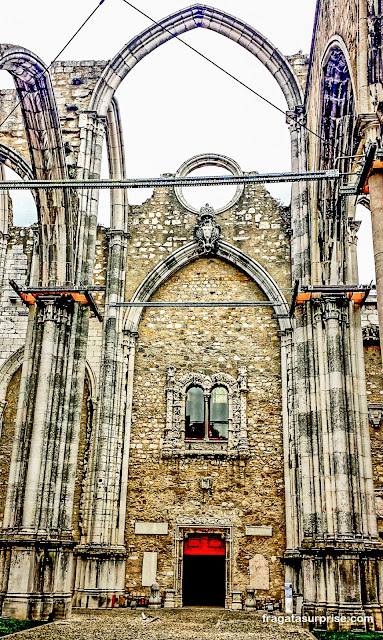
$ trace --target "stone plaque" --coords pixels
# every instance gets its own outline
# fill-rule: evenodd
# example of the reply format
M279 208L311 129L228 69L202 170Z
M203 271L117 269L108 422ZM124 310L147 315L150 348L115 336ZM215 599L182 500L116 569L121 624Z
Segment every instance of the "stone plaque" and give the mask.
M269 562L264 556L260 554L256 554L249 562L250 583L250 587L259 590L269 590Z
M246 526L245 529L245 534L248 536L258 536L271 537L273 534L273 530L272 526Z
M142 573L142 586L152 586L152 584L156 582L157 564L157 552L144 552L143 556Z
M135 534L144 535L168 535L168 523L162 522L135 522Z

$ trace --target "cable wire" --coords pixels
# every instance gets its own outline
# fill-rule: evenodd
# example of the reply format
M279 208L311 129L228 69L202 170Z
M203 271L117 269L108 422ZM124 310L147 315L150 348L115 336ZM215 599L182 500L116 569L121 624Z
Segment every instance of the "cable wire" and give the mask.
M295 122L310 133L318 138L327 145L329 145L329 141L324 138L320 135L312 130L293 116L292 116L269 100L245 83L214 61L194 47L186 42L140 9L127 0L123 0L124 3L128 5L149 20L183 44L188 48L210 63L228 76L247 89L259 98L277 110L289 119Z
M78 34L96 12L101 5L106 1L104 0L100 0L99 4L95 8L77 30L51 62L40 74L36 76L36 81L47 71L48 71L57 60L58 58L64 51ZM11 111L0 124L0 127L5 123L16 110L21 103L21 98ZM28 91L25 93L29 93Z

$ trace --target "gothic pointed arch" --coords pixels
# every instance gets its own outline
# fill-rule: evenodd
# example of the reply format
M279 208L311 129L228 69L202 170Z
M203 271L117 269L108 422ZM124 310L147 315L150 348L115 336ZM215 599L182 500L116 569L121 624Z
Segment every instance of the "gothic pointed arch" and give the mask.
M13 77L19 100L25 127L34 178L39 180L52 179L67 179L67 174L60 122L49 70L39 58L27 49L3 43L0 47L0 69L8 71ZM72 280L72 260L73 240L71 206L68 190L58 191L41 190L37 192L37 203L41 240L40 278L44 283L59 281L63 283Z
M302 93L296 77L287 60L271 42L255 29L241 20L221 10L201 4L195 4L185 9L179 10L157 23L150 26L129 42L116 54L105 68L92 96L89 109L95 111L100 115L106 115L109 105L114 94L121 82L136 64L144 57L162 44L183 33L200 27L215 31L232 40L247 50L259 60L270 72L278 83L285 97L289 109L294 110L297 105L302 105L303 101Z
M330 40L325 50L321 63L321 75L320 94L318 102L318 130L321 139L318 143L318 169L336 168L346 175L352 171L354 161L352 157L356 150L358 139L356 132L356 94L347 49L342 39L337 36ZM320 263L322 269L321 278L322 282L330 282L339 277L343 282L346 276L344 270L345 260L339 258L342 251L344 234L347 227L348 219L354 217L354 209L349 201L346 206L339 194L339 183L324 181L318 184L317 199ZM334 241L328 242L329 236Z
M275 308L278 319L280 330L284 332L291 329L291 321L288 314L288 307L287 302L278 286L268 273L259 263L239 249L224 241L220 241L215 255L235 267L239 268L255 282L264 293L268 300L275 302ZM191 242L176 251L161 262L151 271L138 288L132 298L131 302L147 302L159 287L181 268L193 261L201 257L197 242ZM137 332L144 307L129 307L125 315L124 322L124 328L129 331Z
M31 164L18 152L7 145L0 142L0 164L4 164L10 168L24 179L31 180L33 179L33 170Z

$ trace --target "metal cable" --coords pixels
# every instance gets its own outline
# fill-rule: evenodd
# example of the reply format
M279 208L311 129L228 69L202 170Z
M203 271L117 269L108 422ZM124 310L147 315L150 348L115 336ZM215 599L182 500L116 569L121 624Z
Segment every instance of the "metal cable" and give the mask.
M45 71L49 70L53 64L57 61L58 58L64 51L96 12L101 5L105 2L105 0L101 0L97 6L90 14L64 46L42 73L35 78L38 79L43 75ZM21 100L19 100L11 111L0 124L0 128L16 110L19 105L21 104ZM28 91L25 93L29 93Z
M217 68L228 76L247 89L255 95L301 127L305 129L310 133L315 136L327 145L329 145L329 141L324 138L299 121L297 118L288 114L282 109L256 91L251 87L245 83L207 56L172 32L140 9L127 0L123 0L124 3L128 5L142 15L158 26L180 42Z

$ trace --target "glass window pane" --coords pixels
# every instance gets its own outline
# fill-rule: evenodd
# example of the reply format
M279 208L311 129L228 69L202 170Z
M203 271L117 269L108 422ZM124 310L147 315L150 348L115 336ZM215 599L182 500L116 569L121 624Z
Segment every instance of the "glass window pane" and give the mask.
M186 439L204 439L204 396L202 388L198 387L192 387L188 389L186 397L185 433Z
M228 434L229 406L228 401L228 393L225 387L216 387L212 390L210 402L210 418L209 437L213 439L228 439Z

